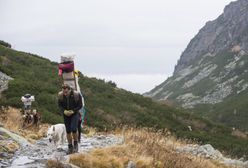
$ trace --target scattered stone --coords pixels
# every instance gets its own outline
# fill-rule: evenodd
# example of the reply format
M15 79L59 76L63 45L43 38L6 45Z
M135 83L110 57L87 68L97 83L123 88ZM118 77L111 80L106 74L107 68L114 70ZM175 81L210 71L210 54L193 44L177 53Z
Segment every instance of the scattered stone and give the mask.
M8 166L10 164L8 162L2 161L0 159L0 166L1 168L4 167Z
M8 156L9 155L5 152L0 152L0 158L7 158Z
M244 168L248 167L248 161L244 161L244 159L237 160L224 157L219 151L213 148L210 144L205 144L207 145L198 146L200 145L187 145L183 147L177 147L176 150L180 153L189 153L196 156L201 157L208 159L212 159L224 164L228 166L233 166L237 168Z
M127 167L125 168L136 168L136 164L132 161L129 161Z
M42 141L38 141L37 144L38 145L43 146L47 146L48 145L47 142Z
M102 136L104 135L100 135L96 137L97 139L102 140L106 138L107 137Z

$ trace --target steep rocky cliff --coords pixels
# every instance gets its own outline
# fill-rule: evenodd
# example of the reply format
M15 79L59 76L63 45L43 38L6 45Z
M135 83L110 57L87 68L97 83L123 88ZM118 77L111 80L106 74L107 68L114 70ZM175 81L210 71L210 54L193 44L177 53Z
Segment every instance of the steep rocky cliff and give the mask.
M226 6L223 13L215 20L207 22L206 24L190 42L185 50L182 54L175 68L174 74L164 82L149 92L144 95L151 97L157 100L168 101L168 100L187 108L193 108L198 112L215 119L229 124L233 126L244 126L248 129L248 125L244 118L247 114L246 111L246 107L248 103L246 95L248 91L248 27L248 0L238 0ZM234 120L232 115L236 115Z
M205 54L210 53L214 55L221 51L230 49L235 46L239 49L248 50L248 33L247 29L248 23L248 0L238 0L240 1L232 2L226 6L223 14L219 16L216 20L207 22L206 24L199 32L190 42L184 52L183 52L179 61L175 68L175 73L177 73L181 70L190 65L195 58L201 57Z

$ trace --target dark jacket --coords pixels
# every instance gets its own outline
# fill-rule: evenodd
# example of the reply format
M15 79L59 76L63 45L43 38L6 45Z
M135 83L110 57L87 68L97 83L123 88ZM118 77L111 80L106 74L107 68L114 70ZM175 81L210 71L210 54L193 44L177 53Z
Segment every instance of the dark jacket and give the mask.
M82 107L82 98L79 92L77 92L73 90L72 90L69 96L68 97L64 96L62 90L60 93L59 91L58 98L58 104L60 111L61 114L65 113L64 112L64 110L72 110L75 112L73 113L78 113L78 112Z

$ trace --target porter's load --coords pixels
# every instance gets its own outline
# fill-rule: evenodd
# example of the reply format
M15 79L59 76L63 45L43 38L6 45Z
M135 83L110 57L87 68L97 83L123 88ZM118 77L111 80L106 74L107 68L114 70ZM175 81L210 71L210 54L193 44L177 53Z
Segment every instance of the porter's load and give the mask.
M60 63L59 65L59 69L63 72L61 73L68 72L73 72L74 68L74 63L72 62L68 62L66 63Z
M74 71L74 58L75 54L62 54L61 57L61 63L58 65L59 69L59 73L60 77L63 73L69 73Z
M74 68L74 60L75 54L62 54L61 57L61 63L59 65L59 76L62 76L63 84L67 84L68 85L73 89L77 91L79 91L78 80L76 76L75 77Z
M73 53L65 53L61 54L61 63L71 62L75 62L74 61L75 54Z
M31 94L25 94L25 95L21 97L21 101L22 101L24 105L24 109L26 110L30 110L31 109L31 105L33 101L35 101L34 95L33 97Z
M31 105L32 102L36 100L35 99L33 95L29 94L25 94L25 95L21 97L21 101L25 104L23 105Z

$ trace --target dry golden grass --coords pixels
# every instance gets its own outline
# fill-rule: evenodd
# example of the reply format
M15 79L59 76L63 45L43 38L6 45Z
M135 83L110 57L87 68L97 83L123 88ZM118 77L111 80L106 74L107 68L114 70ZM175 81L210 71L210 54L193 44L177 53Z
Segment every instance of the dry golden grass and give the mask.
M4 126L7 129L12 131L26 138L27 138L28 141L32 143L36 140L40 138L45 136L48 128L49 128L50 125L48 124L42 124L38 126L40 127L32 126L31 126L27 128L22 128L22 121L23 123L22 116L20 110L21 109L17 109L10 107L6 108L1 109L0 116L0 121Z
M50 168L64 168L65 167L64 164L56 160L48 160L46 164L47 167Z
M8 152L11 153L13 153L18 150L16 149L19 149L19 146L16 142L12 142L10 143L6 143L8 144L4 147L6 147Z
M85 126L84 127L82 130L84 135L88 137L90 137L96 134L97 133L96 129L91 127Z
M175 139L170 136L166 136L163 131L155 131L147 129L128 129L124 134L125 140L125 144L102 149L95 149L89 153L83 154L75 154L70 156L70 163L78 166L82 168L124 168L128 165L129 161L133 161L136 165L137 168L226 168L222 165L202 158L195 157L187 154L181 154L174 151L175 147L185 142L175 140ZM120 135L121 131L116 132Z
M19 145L15 142L10 142L9 140L5 139L3 139L0 135L1 139L0 148L0 153L3 152L12 153L16 152L19 148ZM1 157L0 155L0 161L1 159L2 155Z
M241 138L247 139L247 134L237 129L236 129L232 131L231 135Z
M1 115L0 119L1 121L4 125L4 127L12 131L16 131L15 132L19 130L19 126L20 126L22 121L22 117L18 109L10 108L5 108L7 109L3 109L0 114Z

